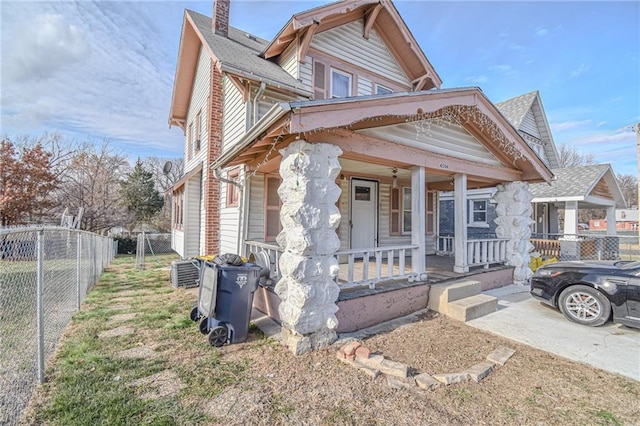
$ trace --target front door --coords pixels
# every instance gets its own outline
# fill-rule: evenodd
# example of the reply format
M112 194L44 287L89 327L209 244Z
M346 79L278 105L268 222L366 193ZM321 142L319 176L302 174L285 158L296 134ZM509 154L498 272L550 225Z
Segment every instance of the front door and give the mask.
M356 179L352 179L351 184L351 249L363 249L377 247L378 211L377 204L378 187L378 183L374 181Z

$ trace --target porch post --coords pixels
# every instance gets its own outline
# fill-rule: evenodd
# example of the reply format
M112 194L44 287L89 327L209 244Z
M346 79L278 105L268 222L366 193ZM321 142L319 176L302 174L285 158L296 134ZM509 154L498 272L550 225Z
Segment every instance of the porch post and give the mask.
M564 230L563 232L566 237L570 235L575 236L578 234L578 205L577 201L565 201L564 224Z
M411 170L412 196L412 214L411 223L412 245L418 246L412 252L412 272L416 275L416 279L422 280L426 280L426 270L425 245L426 225L425 221L426 215L426 198L425 167L413 166Z
M276 239L285 252L280 256L279 265L282 277L276 285L275 291L281 299L279 313L282 324L282 342L296 355L328 346L337 338L335 330L338 324L335 314L338 310L336 303L340 290L335 280L338 270L338 264L334 255L340 246L340 241L335 231L340 222L340 213L336 205L342 190L335 182L341 168L337 157L343 153L340 148L326 143L310 144L303 140L298 140L280 151L282 158L280 166L281 184L277 190L282 202L280 217L283 229Z
M615 236L617 233L616 227L615 206L610 206L606 208L606 218L607 224L606 235L609 236Z
M454 248L455 258L454 265L454 272L460 273L469 272L467 256L467 174L454 174Z
M532 212L532 195L526 182L516 181L498 185L494 198L497 202L496 209L497 218L493 221L498 225L495 231L498 238L508 238L506 250L507 265L514 266L514 284L526 285L533 274L529 266L531 251L534 247L529 240L531 236Z

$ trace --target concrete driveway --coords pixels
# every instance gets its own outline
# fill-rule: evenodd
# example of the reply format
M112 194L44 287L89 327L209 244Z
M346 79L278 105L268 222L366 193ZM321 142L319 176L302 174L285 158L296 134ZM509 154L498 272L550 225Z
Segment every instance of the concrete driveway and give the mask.
M498 311L466 323L469 325L572 360L588 364L600 369L619 374L640 381L640 330L610 323L600 327L587 327L568 321L560 312L540 303L529 295L529 287L512 285L483 293L499 298Z

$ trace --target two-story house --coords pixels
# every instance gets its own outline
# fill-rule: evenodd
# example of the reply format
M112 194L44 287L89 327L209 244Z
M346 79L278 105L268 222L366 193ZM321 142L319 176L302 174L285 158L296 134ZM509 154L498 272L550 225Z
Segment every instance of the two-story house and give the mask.
M230 0L215 0L212 18L187 10L184 16L169 121L185 131L185 176L174 186L173 247L183 258L200 254L266 252L278 279L275 290L281 302L277 311L286 343L295 353L324 345L335 337L339 316L336 301L343 288L359 284L373 285L386 279L428 283L426 258L436 250L437 191L454 189L454 226L456 233L453 271L464 274L480 258L499 258L514 265L514 280L526 279L523 267L528 250L517 229L530 224L531 208L527 182L551 182L551 170L479 88L441 89L441 80L390 0L344 0L293 15L272 40L264 40L229 26ZM497 186L498 220L508 236L500 245L467 246L467 190Z

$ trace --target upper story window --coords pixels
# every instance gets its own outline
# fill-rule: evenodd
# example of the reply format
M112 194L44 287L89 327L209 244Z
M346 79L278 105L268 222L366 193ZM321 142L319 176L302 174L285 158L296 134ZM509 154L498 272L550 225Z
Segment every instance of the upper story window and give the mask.
M351 74L346 73L335 69L331 69L331 98L343 98L351 96L352 78Z
M469 200L469 225L476 226L488 226L487 219L487 208L488 204L487 200Z
M236 185L227 182L226 193L226 206L231 207L238 206L239 194L239 187ZM228 172L227 179L233 181L238 181L239 169L235 169Z
M201 115L201 111L199 111L196 116L195 121L195 135L194 150L196 154L200 151L202 142L202 134L201 127L202 129Z
M389 88L378 84L375 85L376 94L389 94L393 92L392 89Z
M193 148L194 129L193 122L189 124L187 136L187 160L190 160L192 156Z

